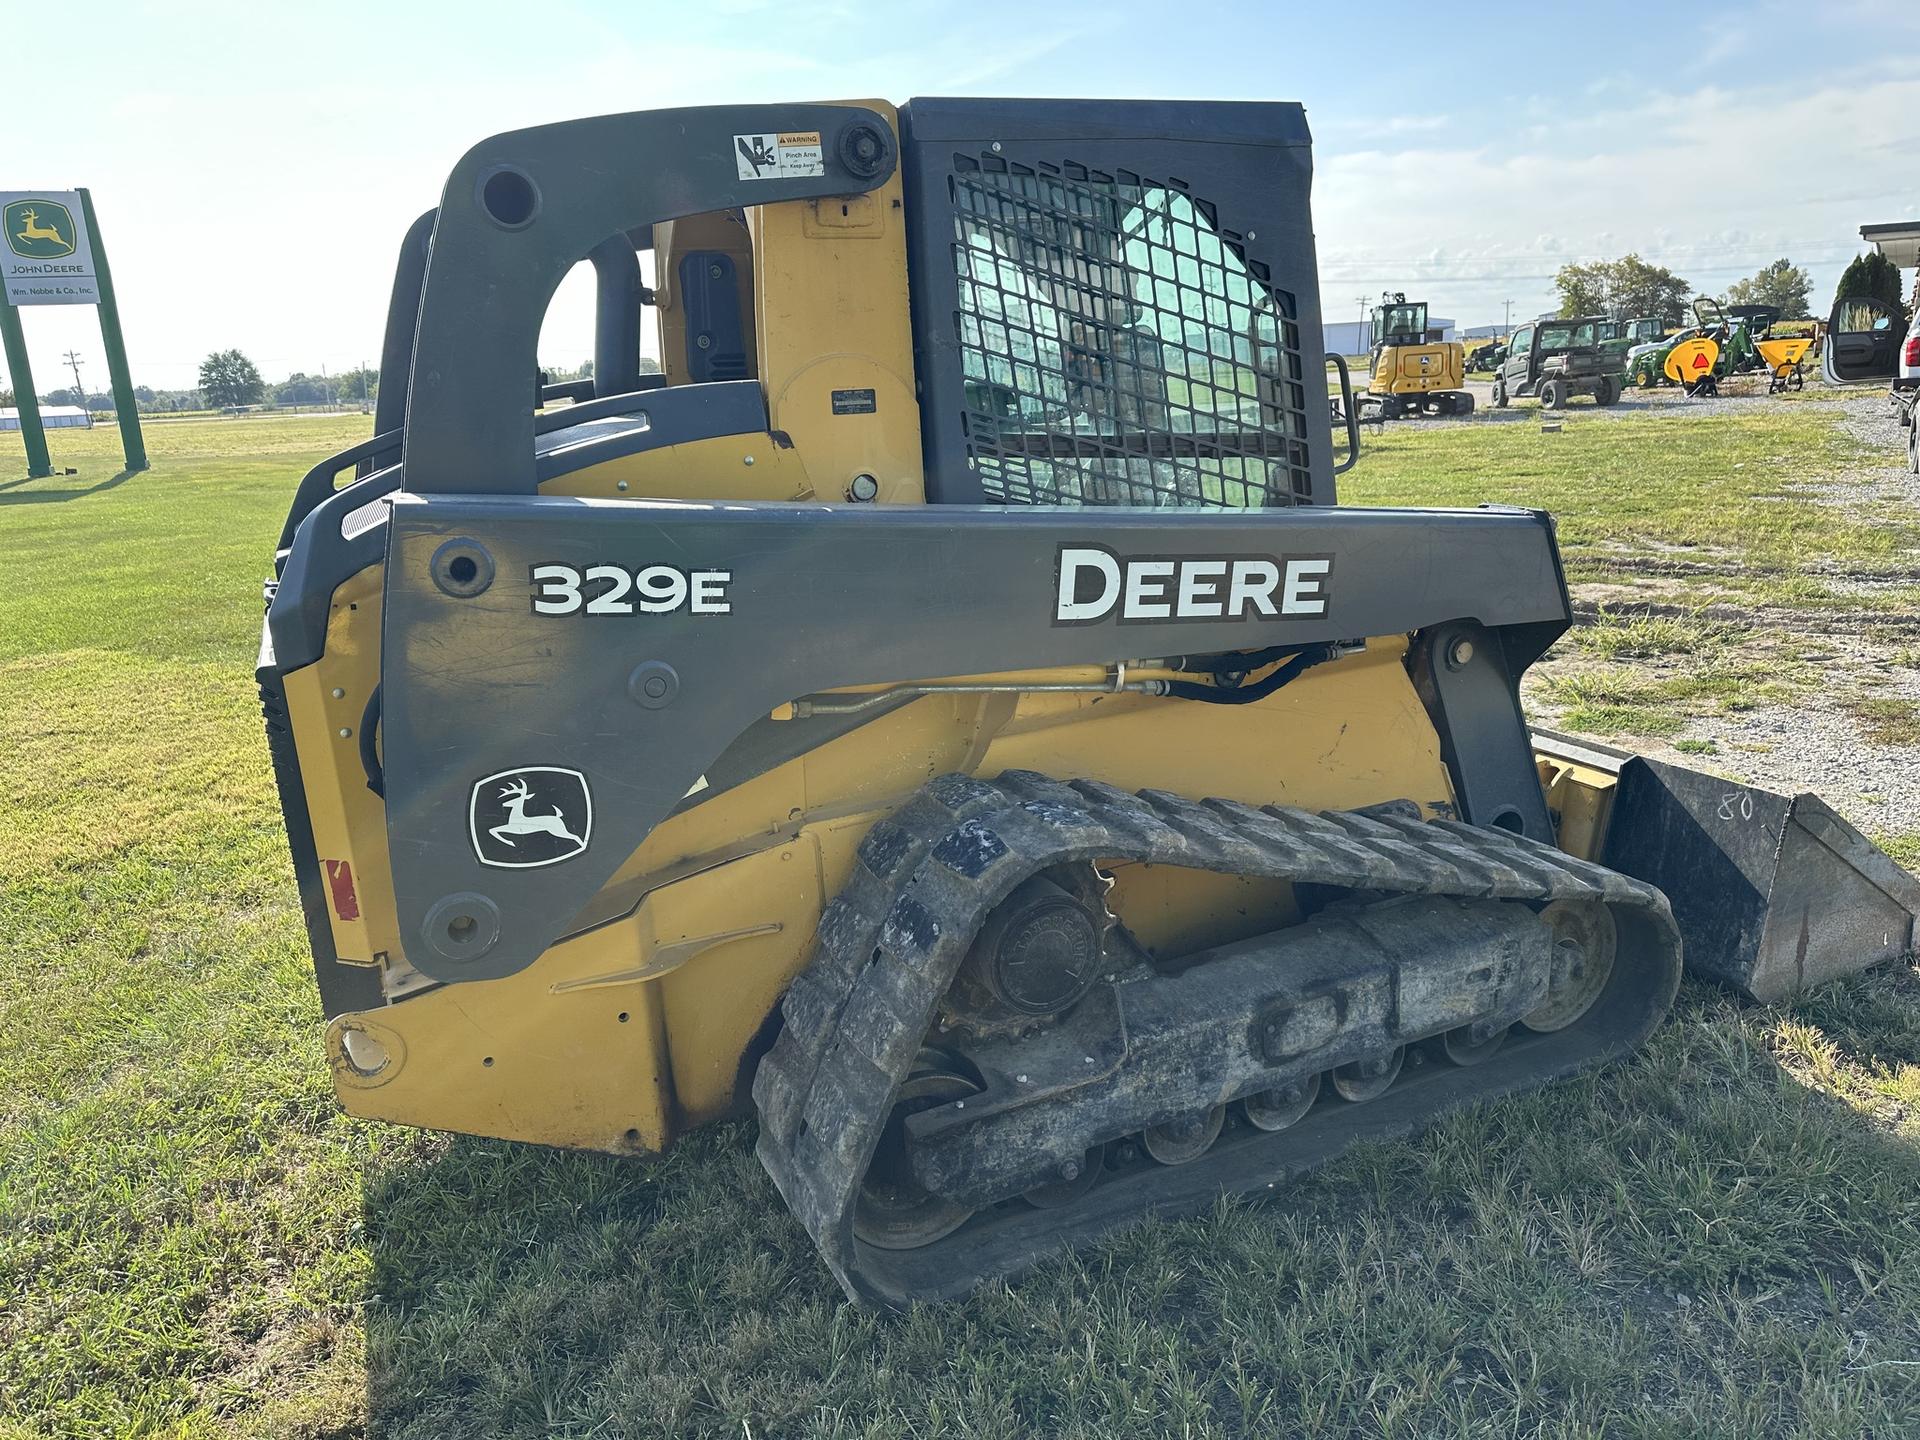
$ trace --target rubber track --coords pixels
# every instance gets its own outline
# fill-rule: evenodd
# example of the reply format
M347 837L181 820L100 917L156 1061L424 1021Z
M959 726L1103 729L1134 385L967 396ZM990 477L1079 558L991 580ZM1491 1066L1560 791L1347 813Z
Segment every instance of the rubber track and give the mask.
M1679 974L1679 943L1665 896L1651 886L1519 836L1449 821L1421 821L1411 804L1316 814L1293 808L1185 798L1153 790L1133 794L1085 779L1066 783L1016 770L989 782L958 775L939 777L864 837L847 887L824 910L813 956L783 1001L784 1029L756 1072L753 1089L762 1124L756 1153L851 1298L895 1306L915 1297L864 1274L851 1227L852 1207L898 1085L906 1077L952 977L988 913L1023 879L1050 865L1087 860L1129 860L1375 891L1529 901L1600 900L1646 912L1671 938L1671 977L1645 1030L1664 1012ZM942 1282L939 1294L952 1295L989 1276L1021 1268L1064 1242L1056 1241L1009 1257L1003 1246L979 1271Z

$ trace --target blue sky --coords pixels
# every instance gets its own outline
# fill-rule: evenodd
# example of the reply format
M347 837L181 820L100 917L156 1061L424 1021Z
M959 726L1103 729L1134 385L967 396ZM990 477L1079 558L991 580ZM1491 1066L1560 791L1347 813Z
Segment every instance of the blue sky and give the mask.
M468 144L492 131L591 113L721 101L964 94L1290 99L1305 103L1316 140L1315 215L1325 312L1344 319L1384 288L1402 288L1468 325L1546 309L1558 264L1635 250L1712 292L1784 253L1810 268L1822 307L1864 224L1920 216L1920 7L1910 0L1676 5L1539 4L1495 20L1486 7L1219 3L745 3L309 3L283 6L98 1L38 53L16 24L0 28L0 93L57 95L59 104L9 107L0 188L91 186L113 261L136 379L160 386L189 385L206 351L238 345L272 378L375 360L393 256L406 224L434 201L447 168ZM25 316L38 389L69 383L61 352L77 349L90 388L105 388L92 311L41 308ZM543 336L542 361L574 364L591 352L585 286L568 284Z

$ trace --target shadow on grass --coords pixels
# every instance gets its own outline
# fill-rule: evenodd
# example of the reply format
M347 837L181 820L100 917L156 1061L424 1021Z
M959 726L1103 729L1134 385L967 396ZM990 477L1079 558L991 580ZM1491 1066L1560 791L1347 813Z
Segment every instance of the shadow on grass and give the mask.
M1920 1409L1920 1152L1781 1065L1811 1029L1856 1078L1920 1063L1920 983L1911 970L1847 981L1789 1011L1747 1009L1690 984L1675 1014L1633 1062L1451 1117L1411 1142L1359 1147L1262 1206L1226 1201L1205 1217L1143 1225L961 1304L884 1317L848 1307L753 1157L751 1121L700 1131L658 1160L619 1159L458 1137L367 1174L364 1221L375 1264L366 1314L369 1434L384 1436L599 1434L1221 1436L1264 1432L1478 1434L1490 1425L1552 1435L1893 1434Z
M83 498L115 489L137 474L150 474L151 470L139 471L123 469L107 479L82 488L68 489L24 490L19 487L42 482L35 480L21 479L0 483L0 506L11 505L56 503Z

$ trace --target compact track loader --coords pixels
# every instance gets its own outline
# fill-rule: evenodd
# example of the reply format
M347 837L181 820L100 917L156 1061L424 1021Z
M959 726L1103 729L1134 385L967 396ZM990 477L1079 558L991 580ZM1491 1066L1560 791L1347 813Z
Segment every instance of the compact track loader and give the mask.
M1116 1225L1275 1185L1349 1144L1603 1064L1639 1045L1668 1009L1686 956L1763 997L1909 949L1915 886L1825 807L1527 731L1516 682L1571 621L1551 520L1537 511L1336 509L1334 475L1354 458L1329 432L1303 113L1297 105L920 100L700 108L604 117L495 136L468 153L402 247L372 437L304 477L282 534L257 672L342 1103L361 1116L547 1144L654 1153L690 1127L757 1108L764 1166L850 1296L884 1306L955 1295ZM534 351L550 296L583 259L598 276L593 380L540 387ZM639 372L641 324L657 326L661 373Z

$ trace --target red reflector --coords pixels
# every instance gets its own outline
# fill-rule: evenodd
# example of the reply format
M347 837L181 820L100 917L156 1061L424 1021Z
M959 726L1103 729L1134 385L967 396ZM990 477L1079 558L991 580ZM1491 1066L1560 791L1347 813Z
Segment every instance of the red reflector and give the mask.
M1920 367L1920 333L1905 340L1903 355L1903 365L1911 367Z
M332 901L341 921L353 921L359 919L360 913L354 880L349 861L327 859L322 862L326 870Z

